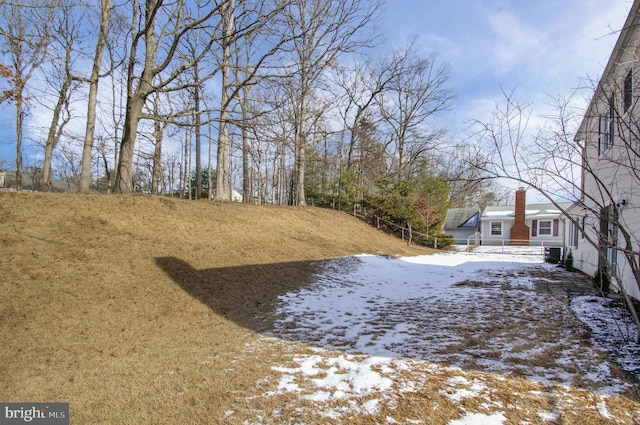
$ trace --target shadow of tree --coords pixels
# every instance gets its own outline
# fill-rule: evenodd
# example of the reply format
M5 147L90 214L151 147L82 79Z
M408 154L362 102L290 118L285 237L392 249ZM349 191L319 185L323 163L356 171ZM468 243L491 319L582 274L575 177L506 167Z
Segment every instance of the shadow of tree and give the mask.
M273 327L274 312L279 296L296 291L312 283L315 275L326 261L306 261L201 269L195 269L186 261L173 257L161 257L155 259L156 264L178 285L186 292L218 314L246 328L259 332L265 332Z

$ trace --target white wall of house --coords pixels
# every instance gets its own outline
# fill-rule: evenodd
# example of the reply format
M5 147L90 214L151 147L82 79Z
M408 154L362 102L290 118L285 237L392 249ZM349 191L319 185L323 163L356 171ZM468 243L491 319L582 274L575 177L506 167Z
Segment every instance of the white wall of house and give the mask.
M605 206L617 212L621 226L631 237L631 252L639 253L640 221L640 190L637 170L629 164L629 159L627 149L622 142L616 143L614 138L614 144L605 152L598 155L597 148L597 143L592 143L587 150L587 157L598 179L586 174L584 181L584 190L592 199L586 196L584 203L593 211ZM608 257L612 262L628 293L636 299L640 299L640 290L622 250L627 246L621 230L613 228L609 230L609 238L616 240L618 250L609 250ZM586 273L593 274L597 269L599 262L599 254L598 249L586 241L585 246L581 253L582 269ZM598 241L600 236L600 218L593 213L586 212L585 229L594 241ZM615 254L615 261L611 258Z
M556 216L552 217L539 217L535 219L528 219L524 221L530 229L530 245L558 246L562 246L564 233L564 222Z
M620 225L631 234L631 251L638 253L640 233L640 160L638 134L640 119L640 64L637 47L640 43L640 3L636 0L621 33L575 138L586 145L583 155L584 168L591 171L583 173L583 198L584 208L577 208L572 211L572 215L584 221L585 238L579 237L574 250L574 266L588 274L594 274L599 264L599 251L597 246L601 235L600 211L604 208L618 212ZM614 265L628 293L640 300L640 290L621 249L626 248L620 229L610 226L606 236L610 241L617 242L618 250L608 250L609 259L616 251ZM587 242L588 237L592 239L593 243Z
M559 218L559 214L551 217L536 217L535 219L525 218L525 223L530 229L530 235L528 245L535 246L550 246L559 247L563 246L563 240L565 223ZM510 230L514 222L514 217L487 216L483 216L481 229L483 245L494 245L509 244L510 234ZM557 236L554 236L554 220L558 220L557 225L558 227ZM502 228L500 234L493 234L498 228ZM531 231L534 226L535 221L536 232Z
M454 244L463 245L467 244L468 241L471 245L475 244L475 238L472 237L476 234L476 228L465 228L461 229L459 228L457 229L444 229L445 233L450 235L454 237Z
M632 239L633 252L637 253L640 252L638 239L636 239L640 233L640 208L638 208L639 197L636 193L636 197L627 204L623 206L620 213L622 217L621 220L624 228L633 232ZM628 293L636 299L640 300L640 289L637 284L629 263L624 256L624 252L617 252L617 263L618 273L622 278L623 283ZM619 245L624 246L622 232L618 232Z
M574 223L566 222L565 243L567 252L572 251L574 267L591 276L595 275L600 264L599 251L597 247L600 235L600 219L580 208L580 211L574 211L570 214L578 223L578 228L576 233ZM621 278L622 282L628 293L636 299L640 299L640 291L637 286L635 278L622 251L618 250L615 254L617 258L615 262L617 273ZM621 220L625 224L625 228L634 231L636 235L640 234L640 223L637 222L640 211L637 207L629 208L629 203L620 210ZM638 241L633 239L634 252L638 252ZM619 230L616 235L620 242L623 237Z
M593 226L595 220L585 217L585 213L583 208L577 206L569 209L568 213L575 223L569 220L566 221L564 236L564 242L566 249L566 255L571 251L573 258L573 267L591 276L595 275L598 265L598 251L588 240L585 236L588 236L597 241L597 236L595 228Z
M514 217L483 217L482 220L481 232L483 245L502 245L503 243L508 246L508 240L510 237L510 230L514 222Z

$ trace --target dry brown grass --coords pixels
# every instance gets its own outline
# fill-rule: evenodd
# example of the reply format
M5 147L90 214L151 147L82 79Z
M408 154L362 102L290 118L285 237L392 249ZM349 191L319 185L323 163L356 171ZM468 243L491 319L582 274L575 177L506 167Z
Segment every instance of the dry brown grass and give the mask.
M2 192L0 198L0 331L3 340L0 350L1 401L70 401L72 423L212 423L246 395L271 366L244 354L242 348L269 324L264 320L276 296L308 282L317 260L366 252L393 255L413 255L426 252L378 232L344 213L314 208L284 208L193 202L158 197L20 193Z
M154 197L19 193L0 192L0 336L0 402L55 401L70 402L71 424L182 424L241 423L374 424L386 422L387 416L432 424L446 424L470 411L491 413L492 409L502 410L510 423L544 423L536 413L558 411L557 424L621 423L615 420L603 422L596 407L604 400L586 391L562 388L550 389L522 378L447 368L415 360L411 369L397 369L394 391L384 397L377 415L348 413L336 420L322 415L317 404L294 393L276 392L278 383L272 367L291 364L294 357L314 354L312 347L294 342L265 338L260 333L270 328L277 296L309 284L322 259L356 254L413 255L430 252L386 236L343 213L313 208L286 208L212 204ZM605 400L610 413L632 424L640 405L626 397L610 397ZM460 377L485 388L478 394L453 402ZM348 405L335 402L325 407L338 410ZM411 390L398 388L403 381L415 384ZM470 333L466 345L478 337ZM304 377L298 376L300 386L305 386ZM350 267L346 259L338 267Z

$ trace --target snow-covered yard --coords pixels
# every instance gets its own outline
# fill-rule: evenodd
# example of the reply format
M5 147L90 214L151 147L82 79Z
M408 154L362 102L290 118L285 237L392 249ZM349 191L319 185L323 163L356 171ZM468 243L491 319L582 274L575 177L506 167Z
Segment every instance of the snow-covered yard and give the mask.
M502 424L507 423L553 423L575 409L612 423L636 423L640 418L640 404L623 396L634 391L640 376L640 346L628 341L637 331L621 309L608 304L612 302L591 295L587 278L542 262L541 256L482 253L450 253L397 259L377 256L360 256L328 262L313 285L281 297L274 328L261 342L262 347L288 344L288 363L273 366L272 381L260 383L265 390L259 397L274 397L285 394L296 396L302 403L297 409L315 409L323 418L336 421L354 414L373 415L390 423ZM412 412L410 401L423 402L429 396L432 414ZM456 418L432 420L446 405L455 406ZM256 423L274 423L267 418L288 416L283 412L262 412Z

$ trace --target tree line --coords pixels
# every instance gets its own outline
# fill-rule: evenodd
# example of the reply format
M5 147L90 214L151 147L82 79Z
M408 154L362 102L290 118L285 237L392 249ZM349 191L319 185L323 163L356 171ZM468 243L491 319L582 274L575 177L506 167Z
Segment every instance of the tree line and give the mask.
M463 159L464 146L452 149L437 115L451 107L455 96L449 86L450 68L434 54L425 55L411 42L387 54L379 54L381 32L377 25L383 5L379 0L150 0L85 2L81 0L29 0L2 2L0 10L3 62L0 68L3 86L1 101L11 105L15 121L16 187L23 187L25 124L31 122L28 132L42 150L37 165L39 190L51 190L54 172L64 170L82 192L97 189L114 193L179 194L186 197L230 201L236 188L245 202L302 205L308 204L350 208L397 186L412 185L431 209L441 211L449 206L484 205L501 197L493 185L475 178ZM432 179L430 188L424 186L425 175ZM423 194L432 191L432 200ZM439 179L444 185L431 184Z

